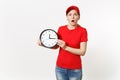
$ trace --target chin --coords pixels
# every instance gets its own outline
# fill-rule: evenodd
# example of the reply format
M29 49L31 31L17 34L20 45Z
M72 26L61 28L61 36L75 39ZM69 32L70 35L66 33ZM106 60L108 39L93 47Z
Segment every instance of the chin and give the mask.
M71 23L71 26L76 26L78 24L74 23Z

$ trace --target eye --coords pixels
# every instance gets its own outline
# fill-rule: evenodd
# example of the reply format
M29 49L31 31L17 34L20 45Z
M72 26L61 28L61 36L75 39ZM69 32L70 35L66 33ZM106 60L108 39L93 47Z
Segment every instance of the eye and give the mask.
M73 14L68 14L68 16L71 16Z
M76 14L75 12L74 16L78 16L77 12Z

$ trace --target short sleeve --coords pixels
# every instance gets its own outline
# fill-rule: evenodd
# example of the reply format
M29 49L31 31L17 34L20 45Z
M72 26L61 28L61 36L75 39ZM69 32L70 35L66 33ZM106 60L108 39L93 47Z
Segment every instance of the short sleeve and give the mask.
M60 31L60 27L59 27L57 32L59 40L60 38L61 40Z
M81 37L81 42L87 42L88 40L88 34L86 29L84 29Z

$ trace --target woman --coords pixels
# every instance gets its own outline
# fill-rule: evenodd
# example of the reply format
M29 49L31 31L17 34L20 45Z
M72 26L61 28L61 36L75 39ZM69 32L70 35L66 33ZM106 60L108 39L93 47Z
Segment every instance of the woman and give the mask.
M59 53L56 64L56 76L57 80L82 80L82 65L81 56L84 56L86 51L87 43L87 30L79 25L78 22L78 21L80 18L80 12L78 7L76 6L71 6L67 8L66 13L66 17L68 21L68 24L63 26L60 26L58 30L58 33L59 39L57 44L59 48L60 46ZM41 43L42 42L38 41L38 45L41 45Z

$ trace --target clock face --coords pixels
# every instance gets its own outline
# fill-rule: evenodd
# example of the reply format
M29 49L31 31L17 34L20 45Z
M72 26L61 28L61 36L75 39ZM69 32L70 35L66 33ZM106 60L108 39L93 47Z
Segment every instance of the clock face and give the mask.
M48 48L50 48L54 47L57 43L58 38L57 34L54 30L50 29L46 29L43 31L42 32L40 35L40 38L42 45Z

